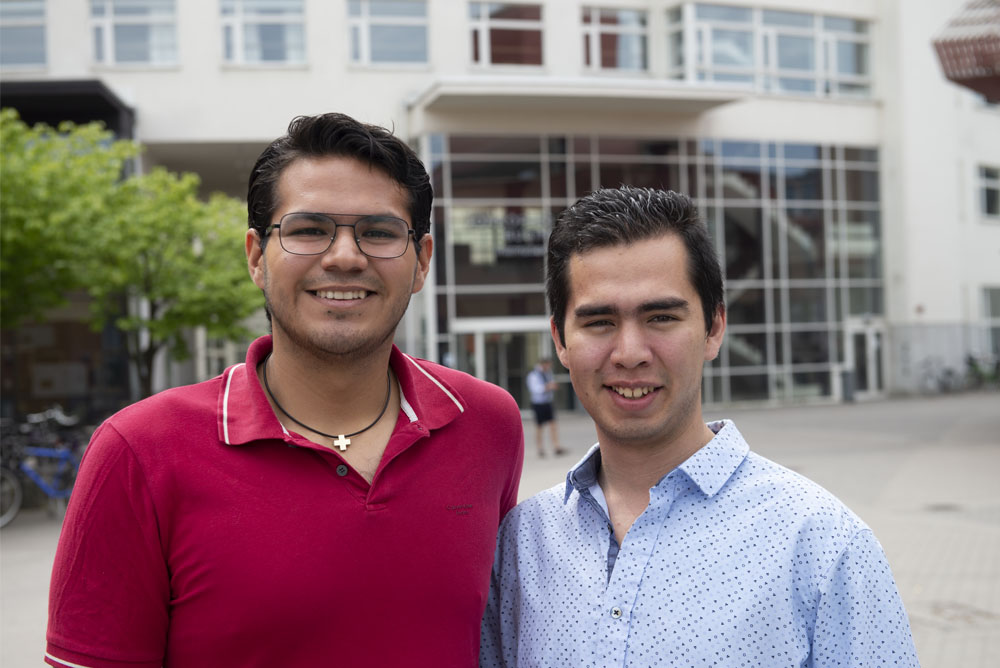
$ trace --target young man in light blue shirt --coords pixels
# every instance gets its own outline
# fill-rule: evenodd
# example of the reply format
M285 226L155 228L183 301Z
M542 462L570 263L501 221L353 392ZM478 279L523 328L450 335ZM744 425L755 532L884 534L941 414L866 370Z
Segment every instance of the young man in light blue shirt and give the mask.
M732 421L704 423L701 410L702 366L717 356L727 326L721 270L707 231L688 197L671 192L624 187L593 192L562 213L554 226L548 246L547 289L555 348L580 400L595 422L599 441L570 472L565 483L531 498L512 511L502 524L482 632L480 666L918 666L908 621L885 556L870 529L837 499L813 482L752 452Z

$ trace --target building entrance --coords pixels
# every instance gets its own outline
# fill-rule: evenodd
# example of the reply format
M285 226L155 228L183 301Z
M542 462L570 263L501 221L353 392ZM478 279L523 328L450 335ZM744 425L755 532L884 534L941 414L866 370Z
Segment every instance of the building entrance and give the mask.
M883 324L866 321L848 320L845 324L845 359L848 370L852 372L853 380L853 398L860 400L870 399L884 396L885 388L883 368L884 364L883 354L885 339L885 328ZM850 389L845 387L845 397Z
M557 376L562 372L566 376L557 379L565 381L557 393L557 407L567 407L568 375L555 358L547 318L508 319L499 318L493 324L487 319L478 319L474 323L467 321L458 326L463 329L475 327L474 331L458 333L455 360L456 368L504 388L514 397L520 407L526 409L531 406L524 379L541 357L551 357L554 362L554 370Z

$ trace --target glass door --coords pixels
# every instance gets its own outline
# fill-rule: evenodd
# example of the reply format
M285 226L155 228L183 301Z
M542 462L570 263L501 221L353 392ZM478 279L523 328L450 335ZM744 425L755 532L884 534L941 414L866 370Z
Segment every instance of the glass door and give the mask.
M884 378L884 356L885 328L881 323L861 322L849 322L845 323L845 362L848 373L845 377L843 392L844 398L852 398L862 400L884 396L885 389Z

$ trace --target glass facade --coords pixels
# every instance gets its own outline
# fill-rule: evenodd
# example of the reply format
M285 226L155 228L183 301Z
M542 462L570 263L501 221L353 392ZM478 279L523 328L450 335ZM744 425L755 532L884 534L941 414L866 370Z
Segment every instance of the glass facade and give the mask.
M94 62L109 65L146 65L163 66L176 64L178 59L176 12L174 0L90 0L93 54Z
M871 82L869 25L866 21L811 13L700 3L676 8L668 13L670 54L668 62L673 78L732 86L743 86L758 91L783 94L829 97L866 97L870 95ZM685 55L686 42L694 48Z
M542 5L486 2L469 2L469 18L471 30L472 63L483 66L539 66L543 64L542 43Z
M545 240L557 213L591 190L624 184L677 190L693 196L715 240L726 278L729 331L720 357L706 368L705 397L708 402L791 400L834 396L845 364L845 322L853 318L880 318L883 314L882 244L880 220L878 151L874 148L735 140L588 135L494 136L454 134L429 136L427 146L436 195L435 216L438 341L443 360L473 360L465 319L546 317L543 277Z
M0 4L0 67L34 67L45 66L47 61L46 50L45 5L43 0L6 0Z
M348 0L348 23L350 34L350 53L351 61L358 64L379 65L421 64L428 62L428 30L427 3L423 0Z
M303 0L222 0L220 7L221 12L223 56L225 62L237 64L301 64L305 62L304 5Z

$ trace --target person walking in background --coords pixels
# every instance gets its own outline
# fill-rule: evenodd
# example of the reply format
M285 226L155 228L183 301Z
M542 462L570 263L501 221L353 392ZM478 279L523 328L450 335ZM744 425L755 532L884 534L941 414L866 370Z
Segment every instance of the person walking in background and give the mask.
M245 360L207 382L164 391L105 420L87 448L59 541L50 590L47 662L53 666L205 668L223 666L413 666L469 668L476 665L480 625L499 522L516 501L523 457L522 415L513 397L495 385L403 353L392 341L412 295L423 287L434 247L429 233L432 192L428 174L411 148L388 131L339 114L297 118L260 156L250 175L245 249L250 277L261 290L272 333L251 343Z
M907 616L883 551L869 527L835 497L805 477L753 453L731 420L702 421L701 386L704 364L716 357L723 343L726 323L722 271L707 229L688 197L672 192L624 187L594 191L558 216L548 242L546 290L556 351L580 400L595 423L598 441L561 484L520 504L502 522L482 631L480 665L485 668L524 666L825 666L918 666Z
M539 457L545 457L544 437L545 425L547 425L554 454L558 456L566 452L560 445L554 405L554 393L558 385L554 378L552 371L552 362L550 358L543 357L527 376L526 381L529 391L531 404L536 426L535 435L536 444Z

